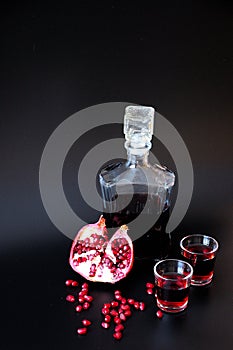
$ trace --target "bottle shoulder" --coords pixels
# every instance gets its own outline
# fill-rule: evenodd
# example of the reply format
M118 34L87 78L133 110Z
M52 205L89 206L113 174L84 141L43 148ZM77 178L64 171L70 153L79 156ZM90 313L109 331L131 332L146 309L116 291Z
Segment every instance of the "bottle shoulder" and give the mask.
M111 163L101 170L99 174L99 178L100 182L106 186L111 186L120 181L122 182L122 185L125 181L128 183L138 184L142 184L149 183L155 186L159 186L169 188L173 186L175 182L175 174L167 168L167 167L155 164L155 165L148 164L144 165L139 165L131 164L127 161L123 162L119 162Z

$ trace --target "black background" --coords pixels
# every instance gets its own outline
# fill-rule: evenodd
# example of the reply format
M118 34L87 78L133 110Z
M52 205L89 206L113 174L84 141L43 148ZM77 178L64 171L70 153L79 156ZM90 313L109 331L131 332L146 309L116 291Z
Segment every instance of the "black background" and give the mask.
M1 151L1 279L2 301L1 349L77 349L130 348L161 349L232 348L232 261L232 145L232 54L232 1L205 2L188 1L155 1L153 5L143 1L140 5L135 2L125 4L118 1L98 2L82 1L52 6L34 3L1 4L0 22L1 44L1 93L0 97L1 131L0 145ZM38 182L40 158L47 140L56 127L69 116L82 109L96 104L115 101L122 101L153 106L174 125L187 145L194 167L194 189L192 201L185 217L173 234L175 244L184 233L205 232L219 239L220 249L216 265L214 282L210 286L202 289L192 288L189 309L178 315L166 315L161 321L155 318L156 307L153 298L146 295L144 285L147 280L154 280L151 266L137 265L127 279L119 285L126 295L144 299L147 304L147 310L134 316L128 322L124 337L119 344L113 340L111 332L100 329L100 305L112 296L113 286L91 284L91 290L95 298L95 304L85 315L95 321L88 336L81 338L74 333L82 317L75 314L72 307L65 302L66 290L63 282L69 277L77 277L68 266L68 257L71 241L56 229L50 221L41 202ZM75 179L74 173L75 147L67 169L67 192L72 203L78 193L72 192ZM157 157L170 165L170 158L159 144ZM86 212L86 218L93 222L92 212ZM83 147L89 142L86 138Z

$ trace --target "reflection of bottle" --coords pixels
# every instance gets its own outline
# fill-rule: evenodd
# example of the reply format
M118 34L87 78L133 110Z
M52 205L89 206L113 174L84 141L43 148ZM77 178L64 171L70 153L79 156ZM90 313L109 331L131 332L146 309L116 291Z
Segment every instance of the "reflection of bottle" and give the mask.
M103 200L104 209L107 227L117 227L126 223L129 227L129 234L134 242L135 257L159 259L164 258L168 255L170 243L170 235L165 230L169 218L170 196L171 190L174 184L175 177L173 173L166 168L158 165L151 165L148 161L149 151L151 147L151 140L153 132L154 110L152 107L137 106L127 106L125 112L124 122L125 146L127 153L127 160L124 162L118 162L112 163L101 170L99 177Z

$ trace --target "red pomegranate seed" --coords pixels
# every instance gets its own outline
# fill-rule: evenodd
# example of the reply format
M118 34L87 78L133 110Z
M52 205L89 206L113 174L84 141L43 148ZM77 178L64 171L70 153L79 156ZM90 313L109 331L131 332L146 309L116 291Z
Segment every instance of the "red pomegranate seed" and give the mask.
M71 286L71 285L73 281L74 280L66 280L65 284L67 285L65 286Z
M121 309L125 311L125 310L129 310L130 309L130 305L126 305L128 304L124 305L121 305Z
M118 306L119 305L118 301L112 301L111 304L112 307L114 308Z
M137 300L134 304L134 308L137 309L141 308L140 307L140 304Z
M119 316L122 321L126 321L126 317L124 313L121 313L120 316Z
M130 317L132 314L133 313L129 310L126 310L124 313L124 314L126 317Z
M82 320L82 324L85 326L87 326L91 325L91 321L87 319L83 319L85 320Z
M159 309L156 313L156 315L160 320L163 316L163 312L160 310Z
M114 319L114 323L116 324L120 324L121 323L121 319L120 318L116 316Z
M115 332L113 335L114 338L118 340L120 340L122 337L122 333L120 332Z
M94 298L92 296L88 295L84 295L84 299L89 302L92 302Z
M110 311L108 308L102 308L102 314L104 315L108 315Z
M108 329L110 326L110 324L106 322L102 322L101 325L103 328Z
M104 305L103 303L103 308L105 308L110 309L111 305L110 303L105 303Z
M105 322L109 323L111 320L111 316L110 315L106 315L104 319Z
M149 294L149 295L153 294L153 289L152 288L148 288L147 290L147 294Z
M88 283L83 283L81 287L83 288L81 289L88 289L89 287Z
M87 310L90 306L90 303L88 302L84 302L83 305L83 309Z
M119 290L115 290L114 292L115 296L117 294L121 294L121 291Z
M146 284L146 288L149 289L153 289L154 288L154 284L149 282L147 283Z
M115 326L115 332L119 332L123 330L124 330L124 328L123 324L119 324Z
M80 335L83 335L87 333L87 329L88 328L85 327L77 329L77 333Z
M122 298L121 301L121 302L124 306L127 302L126 298Z
M89 290L87 289L89 288L83 288L81 292L80 293L84 294L82 295L87 295Z
M75 309L77 313L78 312L81 312L83 309L82 305L77 305Z
M113 316L118 316L118 312L114 309L113 308L110 312L110 315Z
M128 300L128 304L133 305L135 301L134 299L128 299L127 302Z
M115 297L115 299L120 301L121 299L122 301L122 296L120 294L116 294Z
M140 302L140 303L139 307L141 311L144 311L145 309L145 303L144 302Z
M79 297L78 299L79 303L82 303L80 304L84 303L85 300L84 297Z
M72 295L67 295L66 298L67 301L70 302L74 302L75 301L75 297Z
M78 282L76 281L72 281L72 284L71 282L72 287L77 287L78 286Z

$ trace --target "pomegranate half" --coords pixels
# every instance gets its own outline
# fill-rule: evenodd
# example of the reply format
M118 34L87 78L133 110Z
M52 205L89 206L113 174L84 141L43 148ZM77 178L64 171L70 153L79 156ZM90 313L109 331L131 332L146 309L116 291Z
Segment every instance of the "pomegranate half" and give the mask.
M131 240L127 233L128 228L125 224L119 228L109 240L105 224L105 220L102 215L96 224L92 224L86 225L80 229L73 242L70 253L69 263L74 270L88 280L92 281L114 283L124 278L128 274L132 267L134 258L133 251L133 245Z

